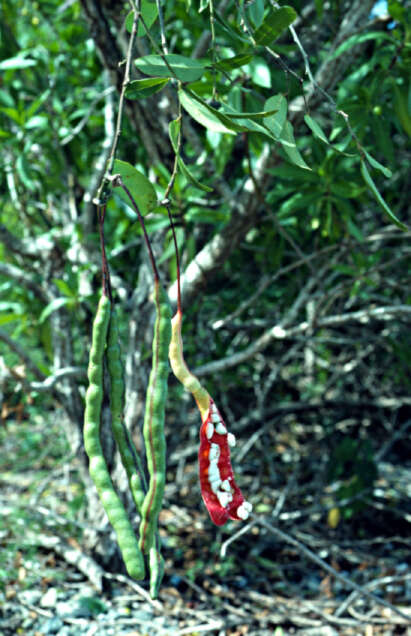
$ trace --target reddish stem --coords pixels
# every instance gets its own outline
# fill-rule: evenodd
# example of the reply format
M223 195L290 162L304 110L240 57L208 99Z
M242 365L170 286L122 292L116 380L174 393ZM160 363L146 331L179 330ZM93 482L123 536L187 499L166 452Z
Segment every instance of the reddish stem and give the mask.
M102 208L98 208L98 220L100 240L101 251L102 259L102 281L103 295L107 296L112 303L112 294L110 276L109 268L106 255L104 235L104 224L106 213L106 204Z
M153 271L155 281L159 283L159 275L154 256L149 238L146 229L143 217L134 199L126 185L121 181L119 180L117 184L122 188L129 198L137 214L143 233L145 241L149 254L151 264Z

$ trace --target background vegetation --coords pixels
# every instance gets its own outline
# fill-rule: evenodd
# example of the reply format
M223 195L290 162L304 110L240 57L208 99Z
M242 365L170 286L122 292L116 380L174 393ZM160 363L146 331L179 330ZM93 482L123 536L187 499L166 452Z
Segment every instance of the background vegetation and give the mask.
M339 571L395 605L405 606L409 570L405 541L410 529L410 309L409 187L411 119L410 49L411 9L409 1L290 2L297 15L292 30L279 28L275 2L169 1L163 5L163 27L153 2L142 2L151 39L139 32L133 52L132 80L162 77L164 82L129 85L117 158L130 162L150 179L161 201L173 169L175 155L168 127L179 115L178 83L162 61L144 56L168 52L192 59L177 71L186 91L183 96L180 168L170 197L182 256L185 347L186 358L210 391L239 442L233 459L239 484L253 503L256 517L221 558L220 546L240 528L231 522L221 530L212 526L200 501L196 462L199 418L191 399L171 380L167 417L168 479L165 508L160 519L167 570L158 612L172 621L170 610L181 597L180 628L198 623L234 634L321 628L328 624L339 633L373 624L374 633L405 633L404 618L358 595L345 604L348 590L300 551L305 545ZM59 579L76 583L79 570L100 590L106 580L97 562L112 573L122 570L117 549L89 479L82 444L83 404L91 326L100 289L99 250L93 197L102 178L113 137L129 36L125 23L131 5L122 1L30 1L0 2L0 125L2 169L0 179L0 389L2 405L0 473L2 496L0 583L5 604L4 619L14 630L22 625L23 590L56 587ZM110 264L121 321L127 385L127 422L138 445L152 337L151 273L133 211L116 194L109 200L106 232ZM170 298L175 301L175 259L165 211L159 206L145 217ZM125 481L111 445L105 449L119 488L128 499ZM276 534L278 528L301 542L298 548ZM263 113L270 115L230 117L234 112ZM102 606L92 607L91 616L103 614ZM35 630L37 613L28 624Z

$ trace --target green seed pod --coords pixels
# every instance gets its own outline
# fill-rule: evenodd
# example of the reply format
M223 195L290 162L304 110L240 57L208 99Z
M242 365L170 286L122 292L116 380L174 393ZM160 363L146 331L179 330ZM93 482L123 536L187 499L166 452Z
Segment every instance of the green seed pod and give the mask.
M164 560L160 552L160 549L154 545L150 548L149 555L150 579L150 594L151 598L156 599L158 595L159 589L163 578L164 572Z
M110 301L106 296L102 296L99 303L95 320L93 326L92 346L90 351L88 371L89 386L86 395L86 404L84 422L84 446L89 459L89 469L90 475L96 487L101 502L110 522L116 533L119 546L129 575L138 580L144 578L144 561L131 525L123 505L113 486L103 452L100 440L100 432L101 410L103 395L103 363L110 317Z
M154 300L156 308L156 318L154 330L152 367L147 392L144 425L143 430L146 450L148 469L150 477L148 491L144 499L140 529L140 548L145 554L149 552L154 543L154 539L165 486L166 459L165 454L166 450L164 430L165 408L167 393L167 381L169 369L168 352L171 336L171 310L167 296L158 281L155 281Z
M107 365L110 378L110 406L112 419L111 421L113 434L120 453L122 463L125 469L132 494L137 510L141 513L145 493L147 488L139 456L124 422L124 396L125 388L123 363L122 365L118 324L116 312L113 305L112 307L108 331L107 348L106 352L107 358Z

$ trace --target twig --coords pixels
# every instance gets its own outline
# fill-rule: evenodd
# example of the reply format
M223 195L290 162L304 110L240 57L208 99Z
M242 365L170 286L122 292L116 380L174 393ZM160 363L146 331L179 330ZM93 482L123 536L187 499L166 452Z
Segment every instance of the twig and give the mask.
M216 330L220 329L226 325L233 322L234 319L238 317L247 309L251 306L254 306L257 299L263 294L266 289L282 276L306 264L306 262L314 260L328 252L337 249L338 245L331 245L313 254L309 255L282 268L274 274L270 276L266 275L262 278L256 292L240 303L236 310L223 319L215 321L212 325L212 328Z
M159 600L153 600L148 592L137 583L133 580L123 575L119 574L114 574L106 572L104 574L104 578L118 581L122 583L126 584L132 588L146 601L154 608L157 610L162 611L163 605Z
M408 573L403 575L391 576L383 577L379 579L376 579L365 584L363 587L366 588L374 589L383 585L390 584L394 582L399 582L406 581L411 579L411 574ZM348 608L360 595L358 591L354 590L347 598L337 609L334 616L340 616L345 613Z
M39 380L43 381L45 377L35 363L27 353L25 349L19 344L12 339L7 333L0 329L0 340L7 344L8 347L17 354L20 359L25 363L27 367ZM22 381L25 381L25 378L18 378Z
M314 330L326 328L337 327L351 322L368 323L373 320L391 321L397 317L402 316L407 318L411 318L411 306L403 305L396 306L388 306L356 311L338 315L326 316L316 320L313 326L308 321L304 321L294 327L286 328L281 324L277 324L263 333L255 342L242 351L238 352L220 360L203 365L195 369L195 375L200 376L217 373L237 365L249 359L264 349L275 340L281 340L293 338L304 333L312 327Z
M221 545L220 552L220 557L225 558L228 546L235 542L239 537L248 532L252 527L256 525L257 521L253 519L253 521L242 527L233 535L232 535Z
M162 47L164 54L168 54L167 41L166 42L165 30L164 21L161 3L161 0L156 0L156 4L158 12L160 27L161 41Z
M100 100L105 98L116 90L114 86L110 86L103 90L92 102L87 112L81 120L71 131L67 136L62 139L60 143L62 146L66 145L72 141L81 131L87 123L93 112L95 107L99 102Z
M86 370L84 367L73 366L61 368L52 375L47 377L43 382L30 382L30 388L35 391L40 392L45 392L47 391L64 378L73 377L78 379L82 379L86 377Z
M115 113L113 92L109 92L108 87L105 92L104 117L104 139L102 144L101 151L95 163L95 167L88 187L83 199L85 204L85 210L84 214L85 220L84 224L85 228L85 233L91 232L94 215L93 198L105 174L108 159L114 141L115 131ZM105 71L104 76L106 82L108 83L109 79L108 71ZM115 87L111 87L114 91Z
M346 586L354 590L359 594L367 598L377 604L388 608L393 612L405 619L409 625L410 617L396 607L387 601L375 595L342 574L336 570L299 541L289 534L285 533L275 526L267 522L264 518L256 516L252 514L251 517L268 531L279 538L283 541L293 546L302 554L321 568L326 571Z
M41 286L34 282L32 274L28 274L19 268L8 263L0 262L0 275L10 278L16 281L16 282L34 293L36 297L42 300L43 302L48 303L53 299Z
M120 139L125 99L125 94L127 87L130 82L130 69L134 42L137 32L138 23L140 19L140 0L131 0L131 4L134 12L132 29L128 44L124 76L119 99L116 127L112 145L107 162L107 170L102 180L93 203L98 206L103 203L102 196L105 188L108 184L107 176L111 175L118 143Z
M102 590L102 578L104 574L104 570L91 558L79 550L70 545L58 537L53 537L40 534L35 536L35 544L46 548L49 550L53 550L62 556L66 562L74 566L87 577L100 593Z

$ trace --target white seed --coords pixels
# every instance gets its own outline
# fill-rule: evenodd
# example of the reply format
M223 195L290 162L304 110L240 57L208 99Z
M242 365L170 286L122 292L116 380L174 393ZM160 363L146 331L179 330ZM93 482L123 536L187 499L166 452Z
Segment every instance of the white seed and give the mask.
M221 420L220 415L219 417L218 413L213 413L211 416L212 421L215 423L219 423Z
M236 439L234 434L230 433L228 433L227 436L227 440L228 444L230 447L234 447L236 444Z
M216 477L211 480L209 479L210 486L212 491L216 494L218 493L221 482L221 479L218 477Z
M221 478L220 473L218 467L216 463L210 463L208 471L208 479L210 483L213 480L218 478L221 483Z
M223 435L227 434L227 430L223 423L221 422L219 422L215 427L216 432L219 434Z
M240 519L245 520L249 517L249 512L244 506L245 501L244 503L240 505L237 509L237 515Z
M231 487L228 479L225 479L221 484L221 488L223 491L227 491L227 492L231 493Z
M218 491L216 494L221 506L226 507L229 502L229 494L226 492Z
M211 445L209 453L209 459L210 463L213 462L218 461L218 460L220 456L220 449L218 445L219 444L211 443Z
M208 439L211 439L214 433L214 425L210 422L208 422L206 428L206 435Z

